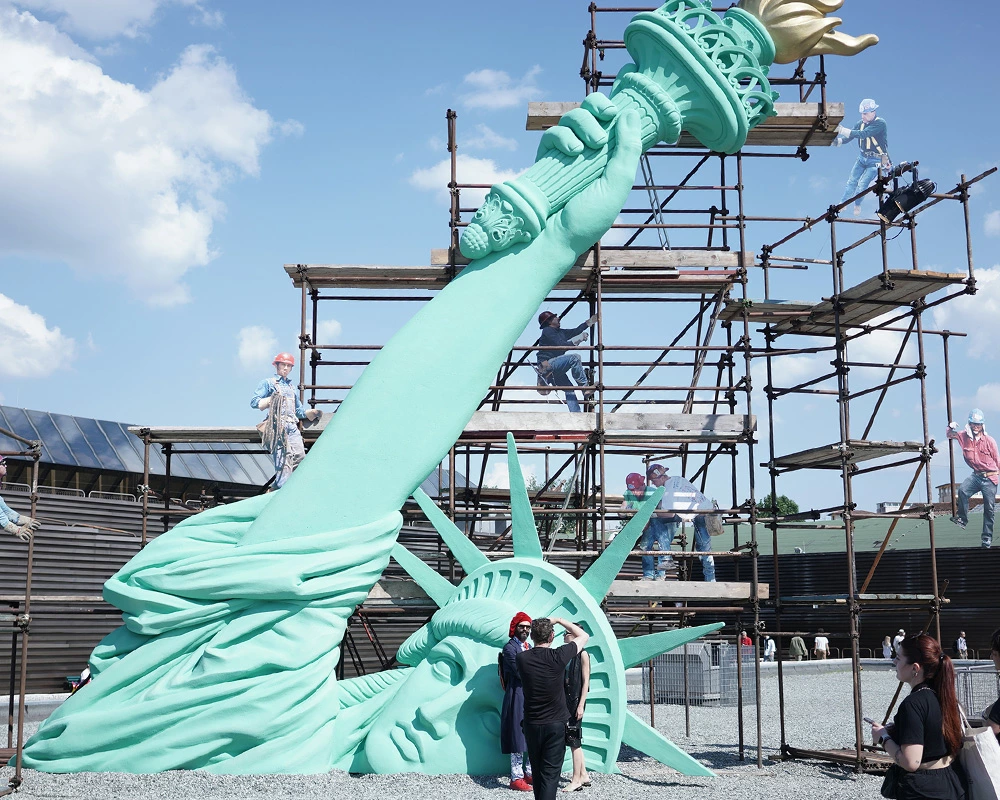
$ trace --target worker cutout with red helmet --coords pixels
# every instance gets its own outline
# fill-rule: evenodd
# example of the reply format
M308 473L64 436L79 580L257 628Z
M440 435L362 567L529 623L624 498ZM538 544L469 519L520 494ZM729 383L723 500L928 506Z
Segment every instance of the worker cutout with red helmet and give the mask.
M294 357L288 353L278 353L272 362L276 371L275 375L260 382L250 404L252 408L266 411L268 415L264 422L257 426L261 434L263 446L271 452L276 472L272 489L280 489L305 455L304 446L297 420L306 420L311 424L320 419L322 413L316 409L306 410L299 398L294 386L288 377L295 363Z

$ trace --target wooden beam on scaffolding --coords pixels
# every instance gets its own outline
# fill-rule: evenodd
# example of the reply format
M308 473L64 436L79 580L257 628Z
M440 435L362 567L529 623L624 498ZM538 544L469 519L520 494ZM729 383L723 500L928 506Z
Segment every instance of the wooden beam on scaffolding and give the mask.
M738 254L719 251L709 251L704 258L676 258L672 253L685 251L641 251L644 255L640 258L613 257L601 260L602 265L608 260L613 266L601 267L603 290L608 293L647 291L689 294L713 294L730 289L738 278ZM448 264L424 266L408 266L331 264L309 265L285 264L284 268L296 288L301 288L305 280L312 289L417 289L440 290L455 278ZM593 278L593 266L574 266L555 288L578 291L587 287ZM679 269L672 266L662 267L657 265L699 261L699 268ZM719 263L733 263L733 268L720 269L713 266ZM753 264L754 253L745 253L746 264Z
M606 597L620 599L644 599L652 601L694 601L725 600L750 601L752 597L752 583L736 582L668 581L642 580L614 580ZM758 599L765 600L769 598L769 583L758 583Z
M848 463L853 464L858 462L911 452L922 452L924 444L918 441L897 442L893 441L875 441L852 439L842 445L837 443L808 449L775 458L772 465L765 463L760 466L773 466L777 468L839 468L842 463L842 453L846 453Z
M768 118L748 133L746 146L788 146L797 147L805 143L812 146L831 146L836 136L836 128L844 119L845 108L843 103L826 103L825 127L822 121L823 107L821 103L794 103L780 102L775 104L776 116ZM544 130L557 124L561 116L581 104L576 102L530 102L525 130L534 131ZM703 147L695 138L683 131L677 145L686 148Z
M675 442L723 442L741 440L756 430L756 417L750 415L656 413L617 413L603 414L603 431L608 442L654 441ZM597 414L593 412L570 413L566 411L540 412L477 411L464 429L461 439L503 438L511 431L519 441L548 440L564 436L568 442L575 437L588 436L598 430ZM151 443L212 443L219 442L259 444L259 434L254 426L224 427L189 427L161 426L157 427L130 427L128 432L138 435L147 432ZM309 442L315 441L333 415L325 413L320 423L303 431L303 438Z
M841 292L837 298L828 298L814 305L806 313L789 315L777 321L771 331L775 334L809 334L832 335L836 332L837 322L834 301L838 301L841 306L839 324L842 329L861 326L897 308L909 306L914 302L943 289L965 284L969 276L965 273L948 273L919 270L888 270L886 274L889 283L883 282L883 275L877 275Z

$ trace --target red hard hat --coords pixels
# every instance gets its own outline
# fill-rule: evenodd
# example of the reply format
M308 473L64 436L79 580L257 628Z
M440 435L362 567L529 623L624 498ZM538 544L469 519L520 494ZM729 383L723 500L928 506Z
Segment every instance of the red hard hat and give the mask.
M640 488L645 484L645 480L641 474L637 473L630 473L626 478L626 485L630 490L634 490Z
M543 311L538 318L539 328L543 328L547 326L548 322L553 318L557 316L556 314L550 311Z
M294 357L290 354L286 352L283 352L276 355L273 360L272 364L282 363L286 363L294 366L295 362Z

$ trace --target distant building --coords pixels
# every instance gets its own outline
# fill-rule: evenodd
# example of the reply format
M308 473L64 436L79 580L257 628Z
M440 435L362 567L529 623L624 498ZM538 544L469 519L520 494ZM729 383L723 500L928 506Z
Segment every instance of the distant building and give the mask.
M938 492L938 504L946 504L950 506L953 496L957 501L958 490L962 483L945 483L935 487ZM982 505L982 498L980 494L970 498L969 506L970 510ZM935 511L939 510L936 504Z
M899 502L879 502L876 507L876 513L892 513L901 510L901 506ZM903 510L912 508L919 504L912 503L908 503L903 507Z

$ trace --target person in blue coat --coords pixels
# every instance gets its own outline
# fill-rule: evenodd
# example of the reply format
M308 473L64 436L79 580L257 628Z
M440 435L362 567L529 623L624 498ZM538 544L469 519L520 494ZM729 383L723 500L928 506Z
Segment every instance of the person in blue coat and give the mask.
M521 680L516 663L517 654L530 648L527 641L531 628L531 619L525 612L518 612L511 620L509 631L511 638L502 650L500 668L501 682L504 689L504 697L501 712L501 752L511 756L510 788L523 791L532 791L531 766L526 754L527 747L521 723L524 715L524 698Z

